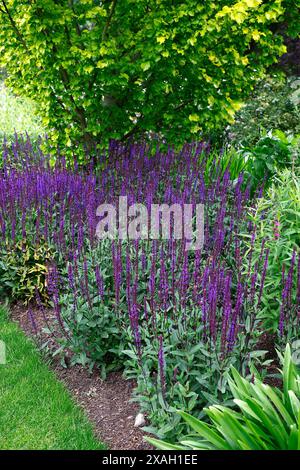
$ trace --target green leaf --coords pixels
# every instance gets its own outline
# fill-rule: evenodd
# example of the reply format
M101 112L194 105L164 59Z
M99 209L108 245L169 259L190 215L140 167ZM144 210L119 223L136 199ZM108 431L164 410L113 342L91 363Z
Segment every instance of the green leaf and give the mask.
M175 445L167 443L168 442L161 441L157 439L145 437L144 439L149 443L158 449L163 450L184 450L184 447L183 447L179 445Z
M229 447L225 440L208 425L202 422L196 418L182 411L178 411L178 412L192 429L204 439L212 443L217 449L224 450L229 449Z

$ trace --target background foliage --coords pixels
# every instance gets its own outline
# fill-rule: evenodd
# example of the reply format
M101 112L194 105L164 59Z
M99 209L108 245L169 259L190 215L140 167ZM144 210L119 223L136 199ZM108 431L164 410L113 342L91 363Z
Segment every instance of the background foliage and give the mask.
M219 128L227 121L231 122L242 101L268 66L286 51L282 38L273 26L286 22L290 35L296 35L299 27L297 20L299 0L277 0L266 2L259 0L234 0L208 1L201 5L197 0L177 1L114 0L98 3L93 0L69 1L42 0L30 3L13 0L0 0L0 44L1 62L7 67L9 84L15 91L36 99L45 124L51 131L52 141L68 147L79 141L90 153L96 144L104 144L111 138L125 138L148 131L160 132L173 142L184 141L204 131Z
M225 139L228 145L238 148L250 148L254 146L271 131L273 132L278 130L288 135L292 135L297 136L300 132L300 77L294 76L287 78L282 74L278 73L266 77L261 81L258 84L243 108L236 114L235 121L231 126L227 127Z
M300 178L287 169L277 176L274 183L269 189L265 196L259 199L255 208L250 210L249 218L255 231L255 239L250 240L249 235L241 233L241 237L245 237L249 251L252 251L252 260L253 266L259 261L262 241L269 250L269 261L265 281L265 288L262 294L262 305L258 317L264 321L265 328L270 328L275 332L278 328L278 323L285 277L289 271L294 252L299 253L300 245ZM292 312L292 305L296 295L296 289L291 291L291 296L288 315ZM296 282L297 271L293 268L291 283ZM247 262L244 269L248 269Z
M40 118L36 115L37 111L35 104L30 100L19 96L15 96L12 92L5 87L0 78L0 139L1 141L4 137L9 140L13 139L15 131L17 134L28 132L33 139L44 133Z

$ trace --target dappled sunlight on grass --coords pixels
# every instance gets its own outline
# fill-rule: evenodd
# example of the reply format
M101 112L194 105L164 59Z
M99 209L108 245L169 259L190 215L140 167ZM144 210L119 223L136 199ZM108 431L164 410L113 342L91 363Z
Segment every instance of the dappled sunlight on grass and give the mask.
M45 132L42 126L41 121L36 113L36 107L34 103L28 99L13 95L13 93L5 87L3 83L0 82L0 139L6 136L8 140L15 132L19 133L23 133L27 132L33 138Z

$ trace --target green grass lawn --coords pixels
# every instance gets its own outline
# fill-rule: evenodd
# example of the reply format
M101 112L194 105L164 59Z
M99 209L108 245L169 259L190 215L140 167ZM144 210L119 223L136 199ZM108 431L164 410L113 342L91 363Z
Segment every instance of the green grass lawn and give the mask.
M27 132L33 138L44 134L44 130L40 120L36 113L36 106L28 99L16 96L4 86L4 85L0 80L0 139L2 139L5 135L8 140L13 136L15 131L19 133Z
M92 427L82 411L73 401L66 389L55 377L54 373L50 371L41 359L39 353L32 342L28 339L16 324L8 320L5 312L0 307L0 340L6 344L6 364L0 364L0 449L28 449L32 450L41 449L45 450L54 449L60 450L69 449L76 450L105 449L104 445L98 442L93 433Z

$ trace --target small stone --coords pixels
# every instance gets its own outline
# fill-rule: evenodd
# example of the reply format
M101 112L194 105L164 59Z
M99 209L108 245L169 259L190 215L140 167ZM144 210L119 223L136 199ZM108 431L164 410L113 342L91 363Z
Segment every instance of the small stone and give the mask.
M143 414L141 413L140 413L136 416L135 420L134 427L141 427L145 425L145 419Z
M86 393L87 396L90 397L96 397L97 395L97 391L96 387L91 387Z

